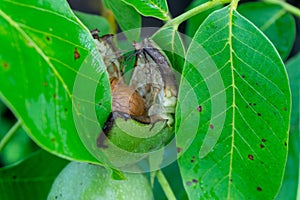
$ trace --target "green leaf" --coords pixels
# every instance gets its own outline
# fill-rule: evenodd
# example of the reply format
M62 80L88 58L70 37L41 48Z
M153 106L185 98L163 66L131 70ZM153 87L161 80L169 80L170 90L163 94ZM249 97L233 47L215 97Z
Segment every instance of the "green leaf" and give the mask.
M290 53L294 43L296 34L296 30L295 21L292 15L288 13L285 9L278 5L265 3L261 2L253 2L249 3L245 3L238 7L238 11L245 17L255 24L261 31L263 31L275 46L284 61Z
M223 6L218 6L211 8L206 11L196 15L192 17L187 20L186 29L185 33L189 36L192 37L193 37L195 33L204 20L206 19L209 14L216 10L221 8ZM209 1L210 0L195 0L188 6L187 10L189 10Z
M101 36L109 33L109 28L110 30L109 24L105 18L97 15L88 14L83 12L75 11L73 11L74 13L82 22L89 30L98 29L99 31L99 36Z
M147 179L141 174L133 174L125 173L126 180L114 180L110 178L110 175L107 170L103 168L98 166L85 163L79 163L73 162L68 165L65 168L58 176L53 184L50 192L48 198L50 200L59 198L63 198L64 200L83 199L99 199L114 200L143 199L147 200L153 199L153 196L150 185Z
M146 16L157 18L165 21L170 19L169 15L168 6L166 0L121 0L124 2L129 5L133 6L141 15Z
M288 81L284 66L274 47L264 35L250 22L229 6L213 13L205 20L196 33L188 50L179 92L179 97L176 115L177 133L177 146L180 153L179 164L185 187L190 199L246 199L250 197L254 199L273 199L277 193L281 184L287 153L287 141L289 125L290 105L290 93ZM193 142L190 131L197 128L197 133ZM193 99L197 96L197 102ZM187 148L189 141L191 145Z
M92 162L98 162L87 150L80 139L74 121L72 111L86 118L84 102L89 101L90 107L97 108L100 123L104 123L110 111L111 101L108 77L101 57L97 50L93 39L88 31L72 12L66 1L47 0L43 1L28 1L24 2L20 0L11 1L1 0L0 21L0 42L5 48L0 48L0 79L3 80L0 86L0 96L13 112L22 122L26 131L38 145L54 154L73 160L82 160ZM73 94L77 89L73 87L75 80L79 77L85 80L86 85L92 83L98 86L96 96L92 99L88 99L79 93ZM83 74L81 69L87 65L91 74ZM96 106L94 102L101 102L101 106ZM90 92L90 88L86 86L85 91ZM72 99L74 103L72 109Z
M104 0L105 4L113 13L122 30L123 30L127 38L131 41L135 41L139 40L140 32L139 28L141 27L141 17L135 10L135 9L120 0Z
M276 199L297 199L297 192L299 185L298 186L299 180L299 156L300 150L299 145L300 141L299 116L299 109L300 111L299 104L300 100L299 96L300 86L300 54L299 54L287 62L286 66L289 77L291 90L292 94L292 108L290 128L289 143L289 152L288 157L283 183L279 194Z
M47 196L52 184L56 177L68 162L67 161L52 155L44 151L41 150L36 152L26 159L19 163L15 165L8 167L0 169L0 199L8 199L12 200L25 199L46 199Z
M171 64L174 69L181 73L184 63L185 49L180 33L175 29L171 27L172 28L162 28L152 36L153 41L157 43L161 50L163 50L168 58Z

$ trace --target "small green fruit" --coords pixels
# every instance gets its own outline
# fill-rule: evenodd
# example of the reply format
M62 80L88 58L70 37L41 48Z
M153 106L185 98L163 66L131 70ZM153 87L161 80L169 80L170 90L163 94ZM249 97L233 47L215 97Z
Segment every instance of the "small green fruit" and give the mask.
M124 173L126 180L113 180L110 175L106 169L99 166L83 163L72 162L68 165L63 170L56 179L52 186L51 190L48 196L48 200L56 200L60 199L67 200L113 200L119 200L138 199L149 200L153 199L153 195L150 184L143 174L134 174Z

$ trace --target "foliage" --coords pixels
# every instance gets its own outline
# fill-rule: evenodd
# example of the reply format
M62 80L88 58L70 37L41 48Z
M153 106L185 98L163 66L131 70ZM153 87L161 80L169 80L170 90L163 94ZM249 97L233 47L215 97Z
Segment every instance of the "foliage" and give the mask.
M117 195L122 195L122 191L131 191L134 185L139 185L149 199L177 198L182 199L272 199L297 199L299 168L299 70L300 55L290 60L289 55L295 40L296 26L293 15L300 16L300 9L278 0L267 0L267 2L249 2L238 5L238 0L195 0L183 14L172 19L166 0L105 0L103 7L112 12L118 24L130 43L141 40L141 17L151 17L163 20L166 24L155 31L151 38L164 52L177 75L179 90L175 118L175 135L178 160L164 170L146 174L150 182L142 175L136 175L138 180L130 182L132 175L110 168L111 164L104 154L93 154L98 150L85 148L87 144L94 144L99 132L97 125L103 126L111 110L111 94L106 67L90 32L94 28L100 29L100 36L109 33L116 24L112 21L102 17L71 10L66 0L23 1L19 0L0 0L0 42L1 46L0 51L0 98L22 125L23 137L27 142L19 142L12 147L14 130L8 131L14 120L7 120L3 114L6 108L0 103L1 122L0 120L1 138L0 147L2 166L12 163L4 160L12 151L19 155L20 161L0 169L0 199L19 199L21 194L29 199L36 195L41 198L46 197L55 178L69 160L74 161L57 178L48 199L54 199L61 194L79 194L78 198L84 194L98 194L111 193L113 188ZM179 24L187 20L186 36L178 31ZM37 149L24 132L43 150L39 150L26 159L24 157ZM22 145L28 150L24 154L15 150ZM94 186L90 188L80 186L81 180ZM95 110L95 116L86 114L89 109ZM96 165L80 164L75 162L88 162ZM78 121L77 116L82 116L85 121ZM69 178L73 178L72 186L68 184ZM122 142L119 134L115 142ZM85 132L84 136L76 133L81 131ZM150 183L153 187L153 196L150 190ZM26 187L27 181L31 182L30 187ZM284 60L288 61L285 68ZM7 135L1 133L9 131ZM112 179L124 179L119 181Z

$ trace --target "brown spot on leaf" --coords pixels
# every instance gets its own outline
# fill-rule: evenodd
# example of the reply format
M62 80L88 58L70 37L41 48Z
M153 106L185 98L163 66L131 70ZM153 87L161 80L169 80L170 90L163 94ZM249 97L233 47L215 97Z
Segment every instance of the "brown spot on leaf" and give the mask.
M180 153L182 150L182 148L177 147L177 153Z
M282 109L285 111L287 111L287 108L285 107Z
M253 106L256 106L258 104L254 103L253 102Z
M64 108L64 111L67 112L68 110L68 108Z
M15 175L14 174L12 178L15 180L16 180L17 176Z
M212 124L211 123L209 127L211 128L209 129L214 129L214 125Z
M52 138L51 139L52 142L56 142L56 138L54 137Z
M254 160L254 156L252 154L248 154L248 159L253 160Z
M193 159L189 162L194 163L196 161Z
M256 189L257 189L257 191L261 192L262 190L262 188L258 186Z
M52 39L48 36L46 36L46 40L49 41Z
M197 108L198 112L202 112L202 106L200 104Z
M188 186L190 186L192 183L193 182L187 181L186 184Z
M265 147L263 144L260 144L260 147L261 149Z
M284 142L284 146L287 146L287 142Z
M240 76L244 79L245 77L245 75Z
M261 114L261 113L257 113L257 114L260 118Z
M198 183L198 180L194 179L192 179L193 184L194 183Z
M228 180L231 182L232 182L232 179Z
M57 99L57 94L53 94L53 98L56 99Z
M6 71L9 67L9 64L6 62L4 62L3 67Z
M75 48L74 51L74 59L76 60L80 58L80 54L77 48Z
M265 142L266 142L266 139L263 139L260 141Z

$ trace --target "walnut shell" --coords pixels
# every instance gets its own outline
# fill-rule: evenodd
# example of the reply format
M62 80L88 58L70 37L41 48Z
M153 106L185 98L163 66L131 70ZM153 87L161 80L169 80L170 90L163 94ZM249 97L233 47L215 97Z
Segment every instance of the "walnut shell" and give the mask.
M131 115L138 116L146 115L146 106L143 98L134 89L129 86L128 86L121 82L113 87L112 102L112 111L120 111Z

